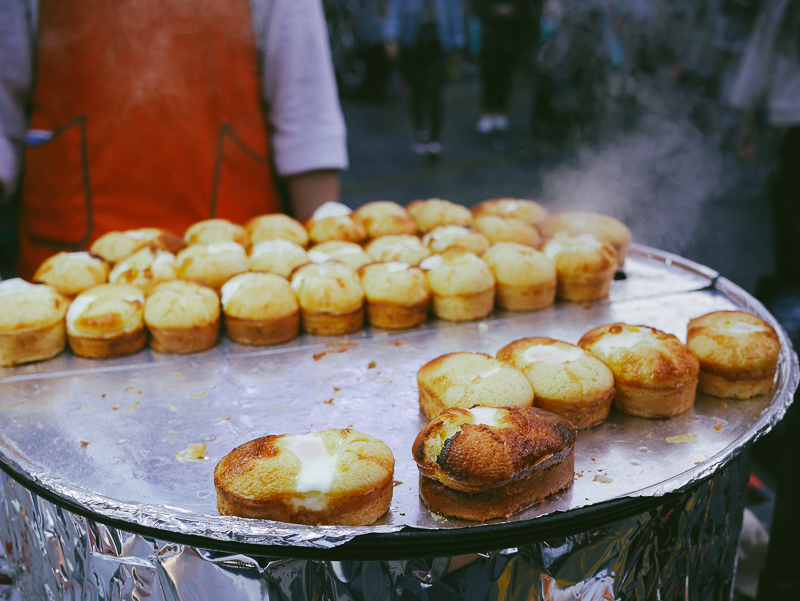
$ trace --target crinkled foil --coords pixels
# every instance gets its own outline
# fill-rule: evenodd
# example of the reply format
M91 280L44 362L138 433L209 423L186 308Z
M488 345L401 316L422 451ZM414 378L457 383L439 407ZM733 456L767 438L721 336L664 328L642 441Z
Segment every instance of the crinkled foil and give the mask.
M15 581L13 586L0 586L0 598L43 599L190 601L298 600L348 601L409 599L491 601L606 601L696 599L706 601L720 601L731 598L737 541L741 525L749 467L746 457L741 457L705 481L680 494L668 495L660 506L595 529L559 539L533 543L520 542L517 547L471 555L440 558L420 558L398 561L324 561L227 554L141 536L74 515L35 495L3 474L0 496L0 535L8 554L7 571Z
M418 499L418 474L409 449L426 421L418 411L416 373L425 362L448 352L466 350L495 354L502 346L524 336L548 336L574 343L589 329L615 320L649 325L685 338L689 319L714 310L744 308L762 316L777 328L783 346L776 381L771 394L748 401L725 402L700 395L691 411L669 420L646 420L614 412L604 425L579 433L575 454L576 477L573 486L510 518L487 523L528 523L535 518L628 497L656 497L685 489L720 470L783 416L798 382L797 357L786 334L768 312L750 296L709 269L656 250L636 245L626 262L626 279L614 282L610 299L587 307L562 302L547 310L527 314L497 313L483 322L454 324L434 321L413 330L390 332L369 328L349 337L302 336L288 344L265 348L245 347L226 340L205 353L179 357L146 352L100 363L65 353L51 361L0 371L0 460L6 469L103 521L114 520L163 532L164 541L172 535L188 535L226 542L330 549L365 534L397 532L407 526L434 531L480 529L486 525L431 515ZM396 455L395 488L391 509L371 527L313 527L219 516L215 504L212 469L219 459L240 443L268 434L299 433L348 426L382 438ZM192 444L206 445L199 461L181 461Z

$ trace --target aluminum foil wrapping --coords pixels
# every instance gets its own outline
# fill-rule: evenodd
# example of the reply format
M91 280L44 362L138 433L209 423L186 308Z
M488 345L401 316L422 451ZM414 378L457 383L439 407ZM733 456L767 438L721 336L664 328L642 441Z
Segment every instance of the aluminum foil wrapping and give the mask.
M659 251L636 246L626 263L626 279L614 283L610 300L587 307L560 303L548 310L523 315L497 313L481 323L455 324L432 322L410 331L388 332L368 328L345 339L304 336L277 348L253 349L224 340L210 352L184 357L143 353L105 362L81 359L66 353L52 361L0 371L0 464L15 480L0 472L2 493L0 573L12 571L17 586L35 598L126 599L236 599L286 598L355 599L423 597L445 599L469 591L469 598L526 599L619 599L671 599L681 583L696 590L714 586L706 571L731 572L745 479L735 466L748 444L772 428L784 414L798 383L797 357L787 336L770 314L748 294L708 269ZM684 338L689 319L714 310L743 308L765 318L777 328L782 344L777 380L769 396L729 404L700 394L692 410L669 420L645 420L614 412L605 424L579 434L575 452L576 477L571 488L507 519L478 524L432 515L418 499L416 467L410 457L411 442L425 423L417 408L416 371L428 360L460 349L494 354L503 345L523 336L549 336L574 343L592 327L615 321L649 325ZM349 426L385 439L396 457L394 498L388 513L371 527L313 527L219 516L216 510L212 473L216 461L238 444L266 434L295 433ZM528 527L545 517L568 525L574 512L615 500L638 497L665 501L661 507L561 541L513 540L515 548L498 551L476 544L468 550L492 552L481 557L377 562L305 561L292 549L311 548L336 558L336 547L367 534L393 535L407 526L439 535L469 532L484 540L491 527ZM253 549L242 545L271 546L272 558L214 552L210 549ZM195 443L206 445L195 461L184 461ZM198 548L176 544L186 535ZM420 547L419 558L433 554ZM701 594L691 598L723 598Z
M427 558L422 547L419 558L397 561L356 561L308 560L227 554L137 535L75 515L35 495L6 476L2 476L0 538L6 542L7 571L14 579L14 587L0 587L0 598L43 599L190 601L303 599L332 601L391 600L395 599L533 601L604 601L696 599L715 601L730 598L749 467L746 457L740 457L709 479L682 493L665 496L661 505L601 527L562 538L531 543L520 540L517 547L464 556Z

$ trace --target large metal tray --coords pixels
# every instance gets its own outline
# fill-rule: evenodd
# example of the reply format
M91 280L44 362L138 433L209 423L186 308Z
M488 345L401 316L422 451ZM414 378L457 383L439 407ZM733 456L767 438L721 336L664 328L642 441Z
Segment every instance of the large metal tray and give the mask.
M766 318L779 332L783 348L772 394L748 401L723 401L699 395L693 410L671 420L646 420L614 412L604 425L579 433L576 449L576 477L572 487L517 515L490 523L526 523L542 515L569 511L627 497L655 497L684 488L707 477L737 456L746 444L772 427L782 416L798 383L797 358L785 333L770 314L750 296L714 272L673 255L635 245L625 267L625 278L614 282L610 300L589 306L562 303L534 314L496 313L485 321L460 324L432 321L417 329L395 332L369 328L349 337L303 337L276 347L245 347L225 339L211 351L189 356L158 355L149 351L110 361L85 360L66 353L49 362L0 370L0 461L8 472L71 507L98 518L160 531L169 540L170 533L247 544L333 547L365 534L393 533L407 526L442 531L486 526L434 516L418 501L417 471L410 452L413 439L426 422L418 410L416 373L425 362L448 352L467 350L492 354L514 339L540 334L574 343L589 329L613 321L650 325L684 339L688 320L714 310L742 308ZM349 426L381 438L391 447L396 459L394 498L389 512L372 527L312 527L218 516L212 474L217 461L239 443L267 434L298 433ZM176 454L201 441L206 445L205 460L181 462Z

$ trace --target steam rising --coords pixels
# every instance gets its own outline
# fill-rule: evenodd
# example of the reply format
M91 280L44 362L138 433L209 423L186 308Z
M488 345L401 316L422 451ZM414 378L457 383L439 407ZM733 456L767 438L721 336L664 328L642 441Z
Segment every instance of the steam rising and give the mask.
M578 152L577 165L562 165L545 174L542 181L542 198L550 207L562 210L588 210L609 214L623 221L632 229L635 240L653 246L679 252L688 246L702 224L701 215L705 203L724 194L732 179L723 177L724 172L730 173L732 158L723 156L719 149L719 142L704 136L686 120L669 118L652 112L642 118L636 131L619 136L598 149L583 148Z

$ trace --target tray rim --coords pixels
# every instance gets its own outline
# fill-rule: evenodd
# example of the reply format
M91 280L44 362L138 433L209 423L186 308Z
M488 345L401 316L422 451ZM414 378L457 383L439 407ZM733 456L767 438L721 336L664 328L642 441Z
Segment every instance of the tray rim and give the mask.
M210 515L173 507L177 517L169 524L165 524L155 516L164 505L122 502L51 477L62 485L61 491L45 484L37 470L25 467L26 459L4 444L0 448L0 468L25 488L71 512L104 524L169 540L179 538L207 548L228 549L243 546L280 551L291 549L324 553L362 536L379 535L384 544L391 544L393 534L425 530L400 525L351 527L352 535L320 546L327 532L340 527L304 526L259 520L246 520L262 524L275 524L277 528L296 532L296 537L288 536L286 545L265 545L249 539L259 537L248 526L246 535L228 530L228 538L194 533L193 521L220 519L238 521L244 519ZM763 410L758 420L739 438L695 468L676 474L658 484L632 491L625 497L586 507L556 512L522 521L497 524L479 524L458 528L425 531L456 536L460 533L472 537L502 531L524 530L532 524L569 517L582 509L597 510L602 516L607 506L615 506L615 516L626 507L637 508L643 505L642 499L650 500L645 505L659 505L665 495L681 493L706 480L738 458L750 444L768 432L785 414L791 404L800 376L797 357L787 333L763 305L743 289L710 268L675 254L638 244L631 244L631 254L644 259L678 267L708 280L708 285L695 290L713 289L733 302L763 318L775 328L781 342L779 368L782 377L771 404ZM65 372L46 372L37 374L0 378L0 383L19 380L57 377ZM75 499L87 494L105 505L102 509L85 505ZM679 487L666 486L670 481L682 478L687 473L694 474L690 481ZM137 521L119 518L121 512L138 515ZM122 370L133 366L116 366Z

